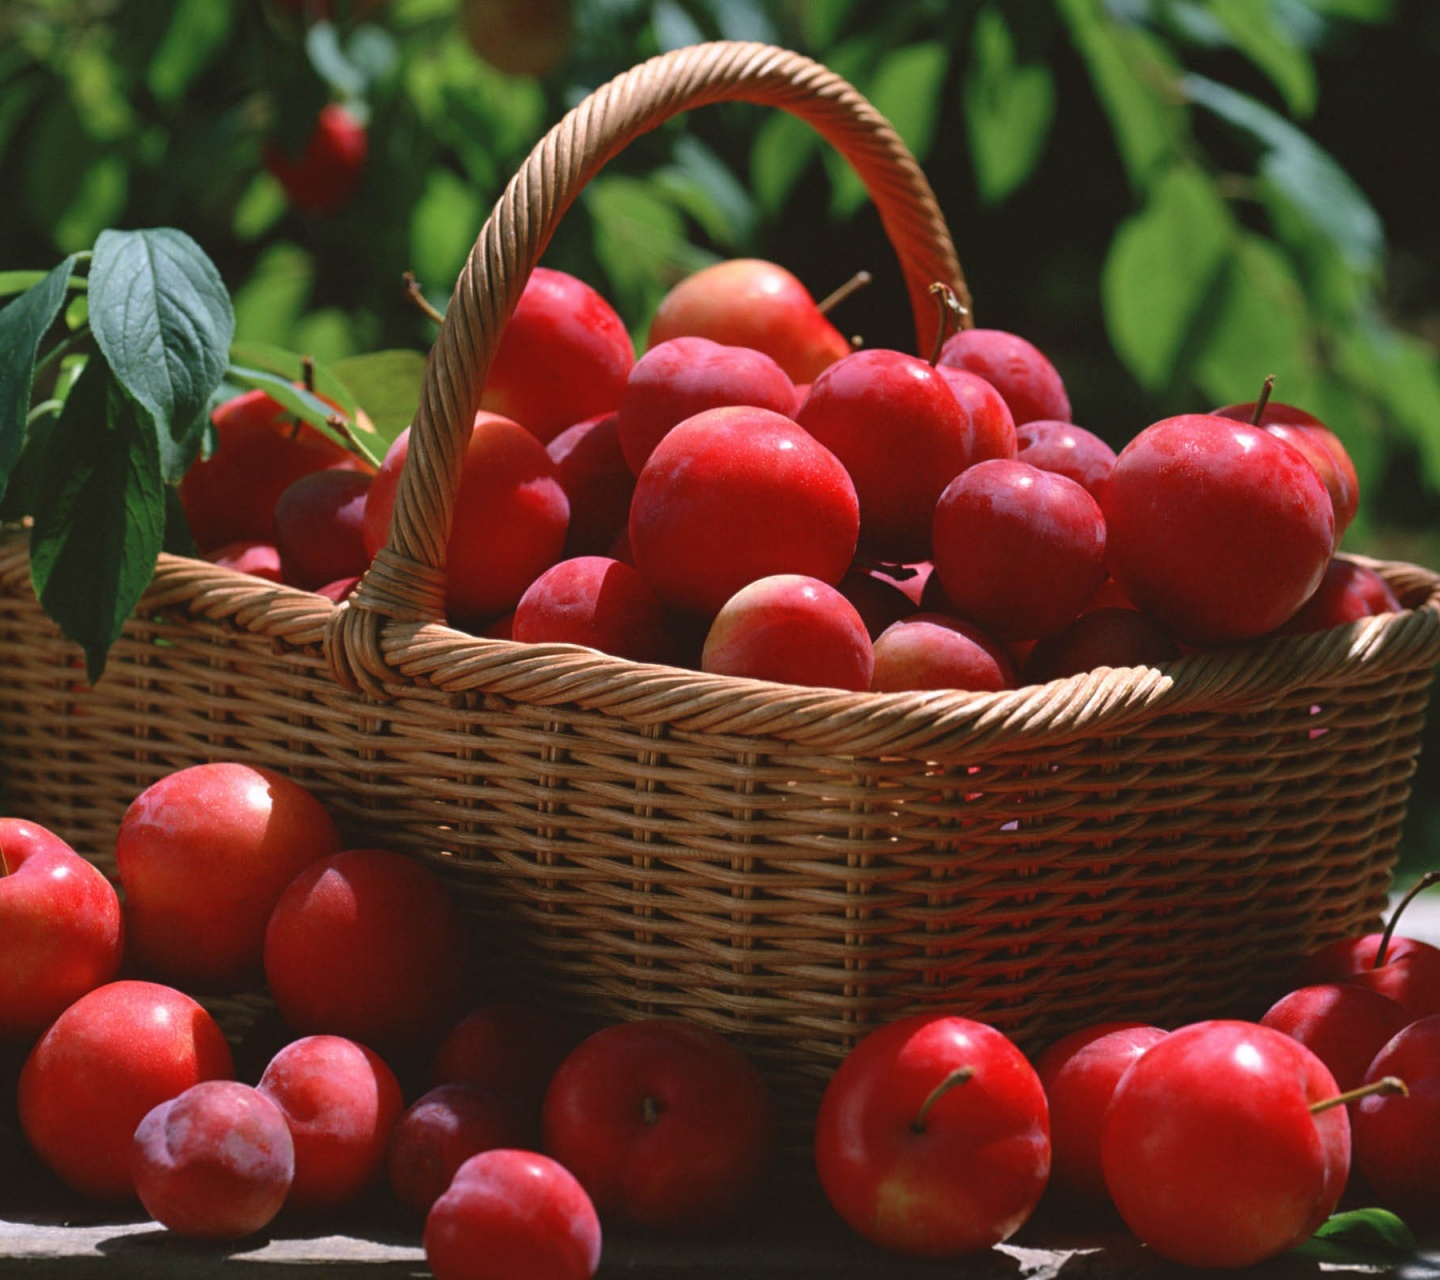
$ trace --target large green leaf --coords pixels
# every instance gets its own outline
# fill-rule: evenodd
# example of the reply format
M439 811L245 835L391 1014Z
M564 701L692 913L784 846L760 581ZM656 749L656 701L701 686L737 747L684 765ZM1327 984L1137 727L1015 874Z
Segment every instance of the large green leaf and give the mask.
M1014 38L1001 12L988 5L976 19L971 61L964 85L965 117L977 187L983 201L994 203L1004 199L1029 176L1040 156L1054 116L1055 86L1049 68L1040 65L1024 66L1017 63Z
M1298 389L1307 385L1313 372L1314 355L1304 293L1285 256L1274 244L1256 235L1242 234L1225 268L1216 306L1210 312L1193 366L1194 379L1216 405L1254 400L1266 376L1276 377L1275 399L1293 402Z
M1187 98L1253 138L1260 145L1259 173L1276 186L1317 230L1336 245L1354 270L1377 272L1385 249L1382 222L1360 189L1329 154L1298 128L1254 99L1205 77L1189 74L1179 84Z
M1137 26L1122 24L1103 0L1055 0L1066 23L1073 43L1086 65L1092 84L1108 118L1131 185L1144 189L1180 152L1184 124L1168 90L1179 76L1172 58L1161 42Z
M36 361L42 340L59 315L75 260L72 255L0 310L0 494L4 493L11 472L24 446Z
M64 634L84 648L88 680L95 682L103 672L108 651L153 576L155 562L164 542L166 501L154 426L141 406L126 395L103 360L91 360L72 391L51 436L39 485L31 545L31 580L42 605Z
M160 431L182 437L201 412L224 373L235 323L229 295L213 262L188 235L175 229L162 228L130 232L105 231L96 241L89 288L90 323L98 345L121 386L147 411Z
M1181 352L1200 319L1231 249L1233 226L1227 208L1205 175L1189 166L1176 166L1156 184L1146 207L1122 224L1113 240L1102 271L1101 292L1107 326L1116 351L1141 384L1154 391L1167 386Z

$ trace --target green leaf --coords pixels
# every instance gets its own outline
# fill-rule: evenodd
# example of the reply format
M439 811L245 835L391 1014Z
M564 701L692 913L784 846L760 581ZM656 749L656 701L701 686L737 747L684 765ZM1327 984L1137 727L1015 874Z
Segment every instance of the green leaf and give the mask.
M164 35L146 70L146 83L157 100L163 103L174 103L207 67L228 41L236 13L231 6L207 0L178 0Z
M1312 62L1277 22L1269 4L1257 4L1252 0L1209 0L1209 9L1223 26L1233 45L1269 78L1284 98L1288 108L1295 115L1310 116L1315 108L1317 95L1316 75Z
M414 207L410 225L410 266L419 279L426 282L453 281L467 258L485 216L479 196L472 186L447 170L434 168L427 176L424 189Z
M230 354L231 366L245 367L274 375L292 382L304 382L304 359L301 354L276 345L253 341L237 342L231 344ZM318 361L313 363L313 379L317 394L334 402L346 416L354 417L357 401L347 384L338 377L332 367Z
M350 59L342 47L335 24L327 20L312 23L306 32L305 45L307 55L315 72L343 97L355 99L365 92L367 81L366 73Z
M712 241L731 249L744 242L753 232L756 221L756 210L750 195L720 158L701 141L690 135L682 135L676 139L673 149L674 163L656 172L652 177L659 188L701 226Z
M1383 406L1392 429L1398 428L1419 450L1425 482L1433 491L1440 492L1440 352L1422 340L1373 322L1357 325L1339 335L1336 345L1337 364L1344 375Z
M725 0L712 6L721 39L735 41L755 41L772 44L778 43L779 36L774 22L762 0Z
M822 4L795 5L795 19L800 25L806 48L818 51L827 50L836 43L845 24L856 5L856 0L829 0Z
M0 272L0 297L8 297L25 292L49 277L51 272L40 270L19 270L15 271ZM84 277L71 275L66 282L66 289L83 290L87 286Z
M106 231L97 239L90 276L90 322L97 344L120 384L151 416L162 433L182 436L205 406L224 373L235 325L229 296L214 264L190 237L172 228L127 232Z
M890 123L922 165L930 151L939 113L941 92L949 63L949 51L937 41L901 47L883 56L874 75L862 86L873 105ZM867 199L866 189L852 167L832 150L826 156L832 182L831 213L841 220L853 214Z
M294 244L280 243L271 246L263 252L247 280L237 289L232 299L236 320L235 335L242 340L256 339L270 342L288 342L295 324L302 313L315 284L315 266L309 254Z
M1359 188L1330 155L1294 125L1255 100L1207 78L1189 74L1180 83L1184 96L1252 137L1261 147L1258 169L1261 177L1278 188L1315 228L1338 247L1353 270L1378 273L1384 250L1384 234L1380 219Z
M0 500L0 520L14 523L32 515L35 509L39 478L44 468L48 445L59 416L47 414L31 422L27 431L23 450L10 472L9 481ZM72 385L74 380L69 371L72 366L62 371L62 381ZM81 358L76 362L83 371L85 359ZM57 387L57 397L61 394L62 388ZM63 390L68 395L68 384Z
M75 259L72 255L0 310L0 352L4 353L0 368L0 495L4 492L10 475L24 447L36 363L41 343L61 310Z
M232 218L232 227L237 238L243 241L255 240L273 227L286 213L288 204L283 187L269 171L260 171L253 176L236 201Z
M650 316L666 289L685 275L714 261L714 256L697 249L687 240L683 216L648 182L622 175L603 175L590 183L581 197L595 225L595 252L610 281L618 311L627 316Z
M366 416L378 438L373 446L382 455L400 432L410 425L418 405L427 362L423 354L412 350L391 349L349 358L335 363L330 369L331 374L343 384Z
M1072 42L1085 63L1094 89L1109 119L1124 166L1133 186L1143 189L1182 151L1183 120L1169 90L1179 76L1172 57L1159 41L1137 27L1121 25L1102 0L1057 0L1058 8L1069 29Z
M1415 1255L1419 1249L1418 1242L1406 1224L1392 1212L1378 1208L1366 1208L1334 1214L1319 1227L1311 1239L1290 1252L1290 1256L1304 1258L1320 1263L1392 1263L1399 1257Z
M186 472L199 455L209 420L208 407L196 418L185 432L177 437L168 432L156 432L161 475L167 486L178 485Z
M987 204L1001 201L1028 178L1039 158L1054 116L1055 85L1047 67L1016 64L1014 38L1000 10L986 6L977 19L973 37L972 57L963 92L966 124L978 191Z
M1123 223L1113 240L1102 272L1101 295L1111 340L1125 364L1145 387L1155 391L1167 385L1184 345L1190 337L1230 251L1233 227L1227 208L1208 179L1195 168L1176 165L1155 186L1146 208Z
M370 442L364 438L371 433L351 431L349 422L343 431L330 424L330 417L335 411L332 406L285 378L258 370L231 365L226 372L226 378L240 386L262 389L286 409L336 442L362 456L372 465L378 467L380 460Z
M772 219L782 211L794 188L802 179L812 160L822 151L823 139L811 126L787 112L776 111L769 114L756 132L750 155L750 182L757 206Z
M705 38L704 31L686 11L683 6L671 0L657 0L651 7L651 24L660 52L667 52L701 43Z
M1293 403L1294 389L1305 385L1313 374L1314 358L1306 299L1284 253L1267 239L1243 233L1225 266L1216 305L1212 308L1193 368L1195 379L1215 405L1255 400L1267 375L1276 376L1275 399Z
M151 580L164 537L166 502L154 427L141 407L127 396L103 361L91 360L78 381L54 429L39 482L31 548L31 580L44 609L67 637L84 648L88 680L93 684L103 672L108 651Z

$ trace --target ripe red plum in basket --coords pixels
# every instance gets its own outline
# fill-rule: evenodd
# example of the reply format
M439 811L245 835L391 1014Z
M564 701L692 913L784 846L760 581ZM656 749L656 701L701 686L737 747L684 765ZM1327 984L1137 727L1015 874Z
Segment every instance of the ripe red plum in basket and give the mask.
M755 259L732 259L695 271L672 287L658 306L648 333L648 346L654 347L675 337L697 336L727 345L754 349L769 355L796 384L812 382L823 370L851 351L851 344L820 309L807 288L790 271L776 263Z
M535 267L505 328L486 378L481 401L482 410L518 422L545 444L574 424L616 410L636 359L628 328L611 304L593 287L569 273L539 266Z

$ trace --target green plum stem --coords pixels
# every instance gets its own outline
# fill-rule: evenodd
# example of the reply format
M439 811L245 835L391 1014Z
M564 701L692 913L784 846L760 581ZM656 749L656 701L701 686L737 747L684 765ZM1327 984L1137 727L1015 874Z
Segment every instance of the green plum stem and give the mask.
M1379 1095L1395 1095L1408 1096L1409 1091L1404 1081L1394 1076L1385 1076L1378 1080L1309 1105L1309 1112L1314 1115L1338 1106L1342 1106L1365 1097Z
M1373 967L1379 969L1383 964L1395 929L1402 913L1412 900L1423 890L1440 882L1440 870L1433 870L1422 875L1398 903L1383 931Z
M912 1131L918 1134L924 1132L929 1113L939 1099L953 1088L968 1082L976 1076L976 1068L967 1065L953 1070L939 1082L926 1098L911 1125Z

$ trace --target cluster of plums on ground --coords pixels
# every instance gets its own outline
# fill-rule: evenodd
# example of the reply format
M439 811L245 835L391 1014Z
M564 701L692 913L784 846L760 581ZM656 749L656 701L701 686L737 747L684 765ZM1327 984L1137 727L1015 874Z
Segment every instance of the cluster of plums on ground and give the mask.
M138 1204L177 1235L226 1241L387 1199L415 1222L437 1280L586 1280L596 1272L603 1226L662 1233L732 1230L754 1211L776 1166L777 1114L768 1081L739 1044L700 1022L656 1017L596 1026L568 1022L534 1003L481 987L456 899L430 865L391 849L347 847L324 806L302 785L272 770L222 761L179 769L146 788L125 812L114 850L119 888L51 831L19 818L0 819L0 1058L9 1073L0 1142L23 1141L71 1190L99 1201ZM1167 1029L1139 1021L1104 1021L1057 1039L1032 1060L993 1025L945 1012L907 1016L872 1029L835 1066L812 1132L814 1169L837 1216L880 1247L937 1258L978 1252L1013 1237L1043 1205L1094 1223L1110 1212L1162 1256L1199 1266L1244 1266L1302 1243L1342 1201L1383 1204L1422 1230L1440 1222L1440 948L1391 934L1338 940L1310 956L1259 1021L1207 1020ZM231 1043L202 1001L251 991L263 982L275 1005Z

